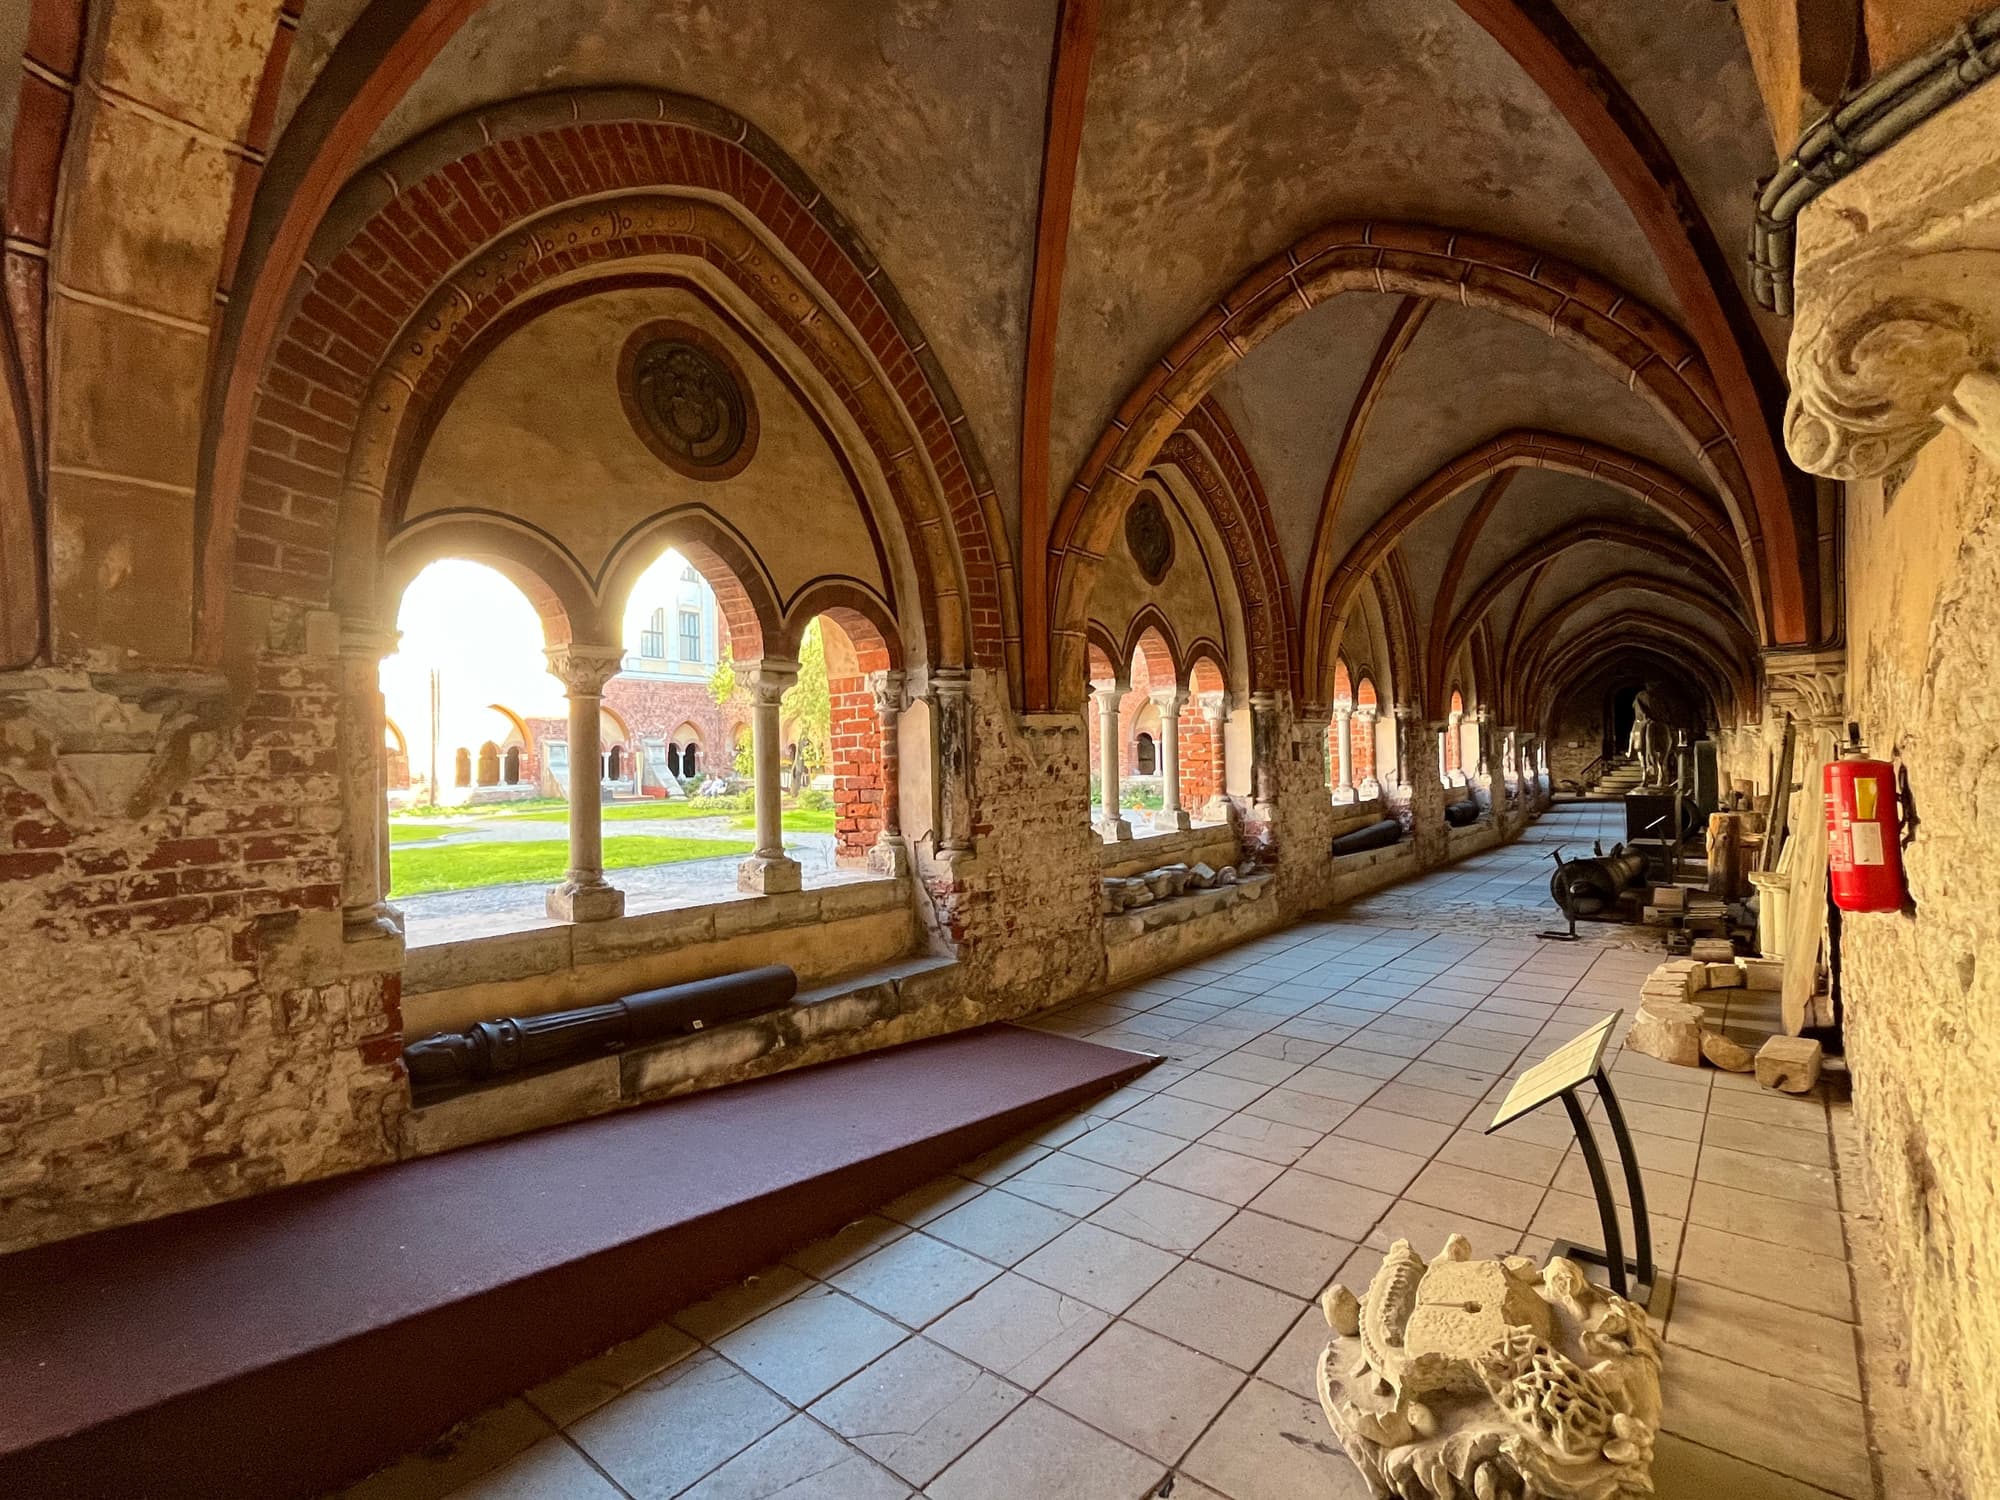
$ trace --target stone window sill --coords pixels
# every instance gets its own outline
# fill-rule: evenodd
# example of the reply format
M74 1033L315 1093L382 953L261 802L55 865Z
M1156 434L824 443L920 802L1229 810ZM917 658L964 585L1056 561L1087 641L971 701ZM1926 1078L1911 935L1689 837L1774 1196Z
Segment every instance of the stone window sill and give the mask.
M1239 841L1230 824L1221 822L1197 825L1191 829L1164 832L1113 843L1099 843L1096 860L1101 873L1113 875L1132 874L1170 864L1199 862L1204 854L1211 855L1205 862L1214 865L1237 863L1240 858Z
M1269 873L1262 873L1229 885L1170 898L1104 918L1106 945L1115 945L1132 941L1148 933L1206 916L1242 902L1253 902L1263 897L1275 878Z

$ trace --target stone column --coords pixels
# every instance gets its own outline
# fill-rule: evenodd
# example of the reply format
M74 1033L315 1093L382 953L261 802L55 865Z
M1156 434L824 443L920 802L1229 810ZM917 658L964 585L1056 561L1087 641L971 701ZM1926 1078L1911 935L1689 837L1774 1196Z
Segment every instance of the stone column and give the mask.
M1101 811L1098 829L1105 842L1127 841L1132 838L1131 824L1120 815L1119 789L1121 756L1120 703L1129 686L1125 680L1115 679L1107 684L1094 686L1093 693L1099 717L1099 768Z
M343 860L342 901L344 931L349 942L401 935L401 917L386 901L389 871L386 788L385 711L379 680L381 660L395 650L398 633L367 620L344 620L338 633L339 695L337 727L342 819L339 843Z
M1352 777L1353 755L1352 737L1353 733L1353 710L1347 706L1337 706L1334 711L1336 731L1337 779L1333 792L1333 800L1337 802L1351 802L1357 799Z
M967 670L946 668L931 673L932 698L937 717L940 831L937 851L942 855L968 854L974 849L973 820L975 764L970 701L971 679Z
M1354 788L1357 801L1366 796L1379 796L1383 785L1376 743L1378 711L1375 707L1363 706L1354 710L1354 722L1349 736L1350 752L1353 734L1366 735L1370 751L1370 773ZM1372 783L1373 791L1367 789Z
M1441 758L1441 771L1456 762L1456 773L1461 777L1461 784L1468 779L1464 761L1462 729L1463 710L1453 710L1448 715L1443 730L1447 737L1446 752Z
M1414 704L1396 704L1393 709L1395 723L1396 771L1396 785L1406 788L1414 786L1410 770L1413 758L1413 740L1420 723L1420 712Z
M1191 818L1181 805L1180 764L1178 733L1178 717L1188 695L1176 688L1153 692L1151 699L1161 712L1161 736L1162 808L1163 820L1176 829L1185 830L1191 828Z
M1249 702L1252 718L1253 765L1252 770L1252 817L1263 822L1275 822L1277 814L1278 749L1277 694L1267 691L1252 691Z
M568 699L569 737L569 865L562 883L548 892L546 908L550 917L569 922L595 921L623 916L626 896L605 880L602 863L600 712L604 685L622 669L622 647L571 643L546 650L550 672L563 683Z
M872 871L897 878L910 874L909 848L900 828L900 717L904 704L904 674L898 670L887 670L870 675L870 684L879 721L882 813L882 827L868 861Z
M783 762L781 718L782 694L797 681L799 666L795 660L767 657L737 668L738 679L750 694L752 704L753 778L756 848L738 868L738 890L758 894L781 894L801 890L801 867L785 853L782 829Z

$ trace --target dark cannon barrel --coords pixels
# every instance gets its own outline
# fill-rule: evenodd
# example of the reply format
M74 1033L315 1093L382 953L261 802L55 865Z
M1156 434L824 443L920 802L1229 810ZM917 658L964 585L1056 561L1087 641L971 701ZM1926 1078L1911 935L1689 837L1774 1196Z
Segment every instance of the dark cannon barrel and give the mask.
M1334 837L1331 842L1331 855L1337 857L1392 846L1401 840L1402 826L1396 819L1388 818L1369 824Z
M1572 918L1596 915L1615 906L1621 893L1642 879L1645 865L1644 856L1636 852L1623 850L1621 845L1609 855L1576 860L1559 864L1550 882L1551 896L1562 911Z
M1448 826L1453 827L1469 826L1477 821L1480 813L1478 802L1471 798L1449 804L1445 808L1445 818Z
M403 1053L414 1091L429 1094L498 1077L605 1055L784 1006L797 994L797 975L788 965L767 966L634 993L609 1002L536 1015L498 1018L408 1044Z

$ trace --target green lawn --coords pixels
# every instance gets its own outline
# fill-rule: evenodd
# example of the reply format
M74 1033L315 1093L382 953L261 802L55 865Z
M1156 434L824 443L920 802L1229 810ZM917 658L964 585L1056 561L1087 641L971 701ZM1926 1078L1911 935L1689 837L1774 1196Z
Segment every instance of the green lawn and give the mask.
M782 813L782 827L788 833L831 833L835 831L836 817L832 810L797 809L787 808ZM730 826L737 829L752 830L755 826L755 817L754 813L735 815Z
M454 846L405 850L392 854L391 898L503 884L531 882L553 884L560 880L567 865L567 842L556 840L513 842L467 843ZM618 835L604 840L604 864L607 869L629 868L728 856L741 857L752 852L751 842Z
M727 816L729 811L706 807L694 807L687 801L659 799L647 799L637 802L623 802L604 806L601 819L606 822L636 820L681 820ZM511 821L565 822L568 816L566 803L550 807L537 806L521 812L499 812L493 815Z
M391 845L428 840L455 831L447 825L420 823L400 823L392 820L389 825Z

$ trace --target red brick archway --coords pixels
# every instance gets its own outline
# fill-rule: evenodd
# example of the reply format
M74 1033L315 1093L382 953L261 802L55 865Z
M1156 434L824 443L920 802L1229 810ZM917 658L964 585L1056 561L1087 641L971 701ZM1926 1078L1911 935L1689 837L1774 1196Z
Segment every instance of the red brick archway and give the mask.
M315 241L313 282L297 292L267 369L230 375L260 381L237 488L227 485L229 430L220 434L209 542L234 556L233 579L205 565L205 584L359 608L371 592L372 554L398 445L478 334L550 280L644 256L677 256L703 263L758 303L835 391L869 445L904 521L919 576L930 659L941 665L980 665L1018 680L1018 636L1006 539L992 491L941 371L878 269L799 170L760 133L714 106L677 96L604 91L527 99L441 126L345 189Z

